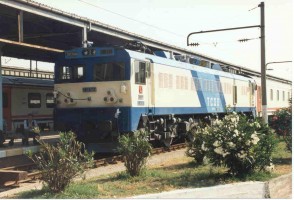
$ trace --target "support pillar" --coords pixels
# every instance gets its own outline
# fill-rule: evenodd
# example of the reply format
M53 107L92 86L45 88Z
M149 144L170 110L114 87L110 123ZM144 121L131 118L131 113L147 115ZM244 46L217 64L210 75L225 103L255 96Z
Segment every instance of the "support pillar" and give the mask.
M265 22L264 15L265 17L264 8L264 2L260 2L259 6L261 10L261 22L260 26L261 34L261 72L261 80L262 98L262 119L263 123L267 124L268 123L267 104L267 98L266 79L266 68L265 49Z
M1 61L2 55L2 47L0 43L0 89L1 87L0 96L0 130L3 130L3 97L2 95L3 91L2 78L2 59Z
M82 31L82 46L83 48L87 48L87 27L85 26Z
M19 42L23 42L23 11L19 11L18 18L18 32Z
M36 70L35 68L36 72L37 78L39 78L38 68L37 59L36 61Z
M30 60L30 68L29 77L32 77L32 60Z

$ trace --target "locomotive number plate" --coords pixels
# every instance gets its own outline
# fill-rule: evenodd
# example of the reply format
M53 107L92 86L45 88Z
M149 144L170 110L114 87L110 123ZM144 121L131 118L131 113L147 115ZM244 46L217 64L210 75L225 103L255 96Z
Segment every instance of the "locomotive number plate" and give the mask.
M96 87L85 87L81 89L83 90L81 91L86 92L96 92L97 91Z

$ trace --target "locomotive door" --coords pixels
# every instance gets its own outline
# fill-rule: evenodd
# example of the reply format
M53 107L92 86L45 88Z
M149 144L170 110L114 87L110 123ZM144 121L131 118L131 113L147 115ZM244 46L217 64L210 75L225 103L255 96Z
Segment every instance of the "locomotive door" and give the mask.
M154 86L152 64L148 61L135 61L135 70L134 68L135 74L135 84L137 85L138 89L138 97L137 106L142 107L143 107L147 110L143 111L147 114L151 114L154 113L154 89L153 84Z
M262 110L261 103L262 105L261 92L261 86L257 86L257 98L256 96L257 100L257 106L256 104L257 108L256 106L257 112L259 114L260 114Z
M147 96L148 105L148 109L147 113L150 114L154 114L154 94L155 90L154 85L154 78L153 67L153 63L149 62L147 62L146 65L146 84L148 93Z

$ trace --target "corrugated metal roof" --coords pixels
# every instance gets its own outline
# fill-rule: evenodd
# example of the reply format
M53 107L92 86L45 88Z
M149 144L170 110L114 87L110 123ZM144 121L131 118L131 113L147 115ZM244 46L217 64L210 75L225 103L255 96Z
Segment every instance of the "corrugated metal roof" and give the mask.
M2 79L3 85L23 85L38 86L42 86L53 87L54 83L54 81L52 80L43 79L31 78L20 77L8 76L2 76Z

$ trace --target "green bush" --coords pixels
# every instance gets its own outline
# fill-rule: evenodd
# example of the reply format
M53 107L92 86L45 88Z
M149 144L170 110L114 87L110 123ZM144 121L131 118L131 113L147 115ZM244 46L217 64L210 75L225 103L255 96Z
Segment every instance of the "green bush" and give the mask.
M65 133L60 133L60 142L55 146L40 140L41 149L39 153L34 155L29 151L28 156L34 161L41 172L41 179L47 186L51 192L56 193L63 191L71 182L76 176L80 175L84 172L86 168L90 167L93 163L93 154L90 154L86 151L82 153L82 150L84 150L84 144L80 142L76 141L76 135L72 132Z
M260 169L258 170L262 170L265 171L267 167L273 166L272 159L272 155L276 147L277 147L278 141L274 132L274 130L269 127L268 124L266 124L260 123L261 127L257 130L259 134L260 142L259 140L258 145L255 145L254 149L255 155L256 167Z
M207 148L205 148L205 141L206 141L204 132L205 132L203 125L198 125L200 126L195 126L190 130L188 134L192 135L191 136L190 138L194 138L193 139L187 142L187 148L186 155L190 157L193 157L196 163L200 165L204 163L204 158L206 154Z
M250 120L245 116L233 112L228 114L221 120L217 119L213 121L212 125L202 129L204 136L203 144L201 144L202 148L206 150L206 155L212 164L218 166L224 165L229 168L229 173L236 176L247 174L253 172L255 168L259 168L264 169L271 161L271 156L274 146L274 142L267 137L270 133L270 129L264 127L256 120Z
M288 151L292 151L292 100L290 100L290 105L288 108L284 108L280 109L273 114L275 115L271 118L270 122L271 126L275 131L278 135L283 136L287 146Z
M132 176L139 176L143 170L145 166L147 158L150 155L152 147L151 146L147 139L148 137L148 133L142 130L138 131L136 131L133 133L126 134L119 137L119 145L118 150L122 155L124 159L124 163L128 173Z

